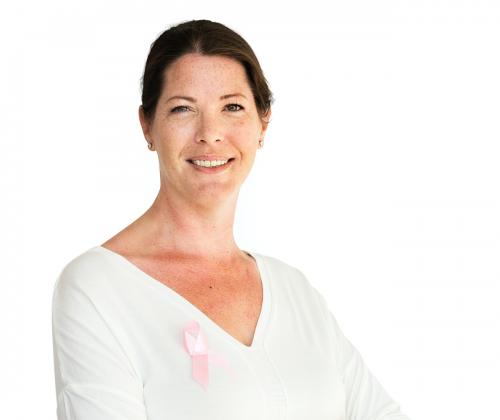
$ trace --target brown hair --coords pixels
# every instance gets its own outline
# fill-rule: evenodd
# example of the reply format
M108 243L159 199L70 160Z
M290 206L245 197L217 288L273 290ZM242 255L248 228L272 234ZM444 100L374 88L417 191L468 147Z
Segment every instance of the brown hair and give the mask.
M164 74L168 66L183 55L189 53L198 53L206 55L217 55L232 58L240 62L245 69L248 83L253 94L259 116L262 120L269 110L274 99L257 58L250 46L239 34L220 23L207 20L193 20L183 22L164 31L151 45L141 80L142 94L142 110L147 120L153 120L158 101L164 86Z

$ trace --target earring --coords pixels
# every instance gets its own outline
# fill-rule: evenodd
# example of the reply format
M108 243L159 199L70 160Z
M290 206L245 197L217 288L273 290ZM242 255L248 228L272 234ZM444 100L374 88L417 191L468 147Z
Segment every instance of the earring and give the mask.
M148 146L149 150L153 150L153 146L152 142L148 142Z
M263 139L260 139L259 142L259 148L262 148L263 146Z

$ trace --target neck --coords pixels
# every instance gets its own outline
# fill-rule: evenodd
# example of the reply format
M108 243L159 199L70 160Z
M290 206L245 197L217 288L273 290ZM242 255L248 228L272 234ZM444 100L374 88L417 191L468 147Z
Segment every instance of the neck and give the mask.
M195 201L191 198L173 194L169 194L162 187L152 205L137 222L141 224L140 230L144 235L144 242L146 247L151 247L151 253L172 254L185 256L208 261L218 261L231 260L242 254L235 242L233 234L233 228L238 192L230 196L226 196L222 202L216 202L212 200L205 200Z

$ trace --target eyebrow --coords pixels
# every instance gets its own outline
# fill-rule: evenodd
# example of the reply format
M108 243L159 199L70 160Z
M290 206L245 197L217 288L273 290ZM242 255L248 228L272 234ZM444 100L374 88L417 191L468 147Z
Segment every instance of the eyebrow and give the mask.
M188 96L181 96L177 95L169 98L166 102L168 102L174 99L183 99L192 102L196 103L196 99ZM220 100L223 100L232 97L240 96L246 99L247 99L246 96L240 93L233 93L231 94L227 94L220 97Z

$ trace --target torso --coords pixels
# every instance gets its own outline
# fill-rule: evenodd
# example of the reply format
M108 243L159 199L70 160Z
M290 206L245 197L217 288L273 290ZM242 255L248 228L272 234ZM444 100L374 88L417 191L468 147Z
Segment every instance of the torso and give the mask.
M110 239L101 245L121 255L148 275L164 284L195 306L230 335L243 344L249 347L252 343L254 334L261 309L263 295L261 279L255 260L246 254L241 260L228 267L219 266L215 263L209 267L200 267L200 263L186 261L173 257L159 257L142 255L132 249L123 247L119 241Z

